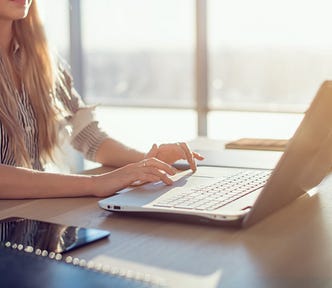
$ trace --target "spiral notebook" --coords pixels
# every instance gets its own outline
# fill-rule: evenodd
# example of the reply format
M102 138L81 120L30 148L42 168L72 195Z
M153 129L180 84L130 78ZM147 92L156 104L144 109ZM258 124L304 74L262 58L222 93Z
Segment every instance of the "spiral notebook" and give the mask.
M33 248L33 247L15 243L6 242L0 244L0 264L1 286L3 288L11 287L30 288L42 288L46 287L53 288L70 288L74 287L87 288L96 287L100 288L107 287L162 287L166 286L159 279L155 279L149 275L140 274L132 271L126 271L120 270L115 267L104 266L97 263L90 262L69 256L63 259L61 254Z

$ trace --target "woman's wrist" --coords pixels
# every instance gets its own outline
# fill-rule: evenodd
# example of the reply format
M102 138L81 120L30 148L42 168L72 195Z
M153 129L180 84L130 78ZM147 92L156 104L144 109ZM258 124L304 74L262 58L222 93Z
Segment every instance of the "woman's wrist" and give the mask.
M80 185L81 193L85 196L96 196L95 193L96 188L95 177L94 175L82 175L80 180Z
M111 186L110 182L103 180L103 176L106 176L102 174L100 175L91 175L87 177L87 180L85 188L85 192L84 192L86 196L100 197L104 197L107 195L111 195L111 192L107 190L111 190Z

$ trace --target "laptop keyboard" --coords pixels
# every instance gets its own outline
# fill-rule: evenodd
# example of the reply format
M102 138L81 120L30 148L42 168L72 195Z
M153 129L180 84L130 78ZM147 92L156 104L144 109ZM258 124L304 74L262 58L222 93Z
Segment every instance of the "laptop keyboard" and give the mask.
M271 173L269 170L242 170L242 171L207 185L193 188L189 191L184 191L160 198L152 205L160 207L201 210L208 210L210 211L215 210L248 194L264 186Z

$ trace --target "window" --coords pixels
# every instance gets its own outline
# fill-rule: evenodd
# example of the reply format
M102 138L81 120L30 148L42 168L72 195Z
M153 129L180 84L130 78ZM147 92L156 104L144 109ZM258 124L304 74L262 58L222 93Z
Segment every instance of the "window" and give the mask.
M102 123L113 123L105 130L113 136L130 144L149 137L151 129L140 131L145 124L136 119L145 120L148 127L153 125L164 133L160 137L175 137L176 132L186 140L193 138L198 132L196 121L203 119L196 109L195 89L196 3L207 5L207 11L208 101L207 115L207 135L214 138L263 137L290 137L302 115L322 81L332 78L332 39L329 35L332 19L329 14L332 8L329 0L303 1L225 0L80 0L71 0L81 4L82 33L84 89L85 101L92 104L110 105L114 108L101 107L98 112ZM68 17L68 0L60 0L53 3L51 8L40 0L40 5L44 6L46 27L61 54L68 56L68 21L57 21ZM129 139L124 121L129 121L134 132ZM147 107L162 108L164 113L151 109L138 111L137 107ZM272 112L293 112L292 116L288 114L267 113ZM164 108L177 108L177 114ZM169 130L160 130L169 128L169 119L174 119ZM258 115L247 111L265 112ZM120 123L116 128L114 123Z
M272 111L303 111L310 101L319 84L332 76L332 39L329 35L332 19L329 14L332 6L328 0L306 1L295 0L291 1L283 0L271 2L260 0L245 1L207 0L209 79L209 109ZM91 1L83 0L82 5L82 17L86 99L89 102L124 106L195 107L194 91L195 47L195 0L99 0ZM68 30L68 0L59 0L49 5L44 1L39 2L46 28L51 42L64 57L69 58Z
M332 6L331 2L326 0L308 1L295 0L291 1L285 0L274 1L254 0L250 1L242 0L229 1L225 0L208 0L208 26L210 77L209 83L210 93L210 105L212 109L219 109L303 112L313 97L321 82L332 77L332 37L330 37L330 29L332 25L332 19L330 13Z
M124 0L98 0L90 1L84 0L82 4L82 29L84 53L86 101L96 103L110 104L114 106L189 107L194 107L194 88L193 78L194 56L194 2L190 0L142 0L138 1Z

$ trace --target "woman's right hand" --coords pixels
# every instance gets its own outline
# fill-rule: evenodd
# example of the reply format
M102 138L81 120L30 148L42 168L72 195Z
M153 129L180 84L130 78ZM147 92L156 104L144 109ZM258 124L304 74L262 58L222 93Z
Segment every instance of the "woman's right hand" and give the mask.
M143 160L139 162L133 163L127 165L110 172L104 174L92 176L92 195L99 197L107 197L114 194L118 191L132 185L142 184L150 182L156 182L161 181L170 186L173 182L168 175L175 175L176 169L170 165L156 158L152 157Z

